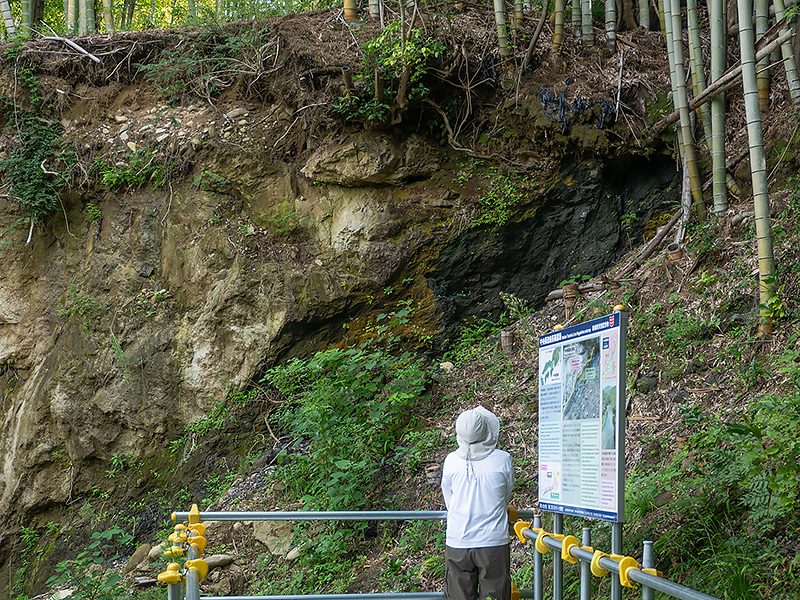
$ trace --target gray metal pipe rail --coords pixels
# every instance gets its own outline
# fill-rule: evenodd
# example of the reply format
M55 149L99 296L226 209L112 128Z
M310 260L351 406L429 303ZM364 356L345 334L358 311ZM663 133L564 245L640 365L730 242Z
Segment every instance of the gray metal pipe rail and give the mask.
M252 512L243 511L239 512L224 512L204 511L196 513L191 512L172 512L172 521L200 520L193 522L208 521L270 521L281 520L304 521L343 521L356 520L360 521L387 520L445 520L447 516L447 511L292 511ZM535 511L529 510L518 510L519 518L528 519L533 518Z
M644 542L642 566L631 556L621 556L621 541L612 542L613 556L590 549L591 535L589 528L584 528L581 542L571 536L562 535L563 517L555 514L554 533L546 533L541 526L541 513L533 510L521 511L509 506L509 520L516 523L515 530L521 541L532 540L536 542L534 557L534 589L519 590L521 599L543 600L543 573L542 556L550 549L557 551L554 557L553 592L555 600L560 600L563 592L560 582L564 567L563 562L567 556L581 561L581 600L587 600L591 593L591 573L600 576L610 573L621 597L620 582L628 586L632 582L642 584L642 600L651 600L655 590L681 600L719 600L714 597L662 578L653 568L654 564L652 542ZM207 564L201 558L206 541L203 536L205 528L200 521L297 521L446 520L447 511L337 511L259 512L201 512L195 504L190 512L173 512L172 520L188 521L190 526L176 525L175 544L182 540L188 547L184 590L179 582L178 564L171 564L166 572L159 575L159 580L169 582L169 600L173 600L185 591L185 600L199 600L199 584L207 571ZM252 596L204 596L202 600L447 600L443 592L405 593L329 594ZM528 521L520 520L533 518L533 529Z
M636 568L627 569L627 578L632 581L682 600L720 600L717 598L681 585ZM570 555L582 561L591 563L595 554L579 546L572 546L568 549ZM597 562L601 568L620 576L619 562L607 556L601 556ZM544 534L541 538L541 542L550 548L560 553L563 545L562 541ZM539 537L538 533L527 527L520 532L529 540L535 540Z
M391 593L335 594L289 595L238 596L203 596L201 600L444 600L447 596L442 592L415 592L413 593ZM533 598L532 590L520 590L521 598Z

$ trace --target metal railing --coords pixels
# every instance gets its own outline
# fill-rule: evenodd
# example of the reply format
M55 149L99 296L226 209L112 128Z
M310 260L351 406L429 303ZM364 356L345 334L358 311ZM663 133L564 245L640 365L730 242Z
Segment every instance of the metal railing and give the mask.
M553 550L553 600L563 600L563 563L580 563L580 600L590 600L593 576L602 578L610 573L612 578L612 597L621 597L620 588L641 586L642 600L653 600L655 590L681 600L719 600L714 597L667 580L654 567L653 544L649 540L643 543L642 565L634 557L617 554L608 554L591 548L591 528L584 528L580 542L574 536L547 532L541 526L541 512L518 510L509 506L509 521L514 524L514 530L521 543L534 542L533 589L520 590L512 585L512 600L526 599L543 600L543 586L544 578L543 555ZM223 512L201 512L195 504L190 512L174 512L171 519L179 523L169 538L173 545L164 554L174 559L158 577L159 581L168 584L168 600L200 600L199 584L208 572L208 566L202 558L206 545L204 521L305 521L446 520L447 511L367 511ZM203 600L445 600L443 592L419 592L413 593L323 594L251 596L203 596ZM182 567L177 561L185 556L187 560ZM556 528L563 523L563 519L556 519ZM520 520L533 518L533 523Z

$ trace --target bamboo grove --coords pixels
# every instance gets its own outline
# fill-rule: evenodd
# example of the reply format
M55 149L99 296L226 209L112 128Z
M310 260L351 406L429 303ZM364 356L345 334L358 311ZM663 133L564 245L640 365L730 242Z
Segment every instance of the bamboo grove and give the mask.
M617 51L617 29L662 29L670 71L673 111L654 126L651 133L658 136L671 125L676 124L676 143L684 170L684 220L692 210L699 221L726 214L729 193L739 195L739 188L728 170L725 143L725 91L736 85L742 85L746 115L758 255L762 333L768 333L772 327L767 308L775 296L775 263L773 255L768 186L761 117L768 104L771 69L784 68L792 104L800 104L800 86L793 47L797 8L795 1L771 0L706 0L706 5L698 7L698 0L570 0L555 0L535 7L527 0L494 0L483 9L492 13L497 26L497 52L505 67L514 66L522 76L528 66L549 12L553 32L551 53L560 53L571 29L571 43L595 46L595 30L603 32L600 41L611 54ZM217 21L267 17L325 7L326 0L184 0L154 0L136 7L136 0L124 0L116 7L112 0L66 0L57 3L44 0L0 0L6 38L64 34L69 35L193 24L205 18ZM401 31L411 31L419 10L450 10L465 6L458 0L450 7L436 2L424 7L411 0L367 0L363 7L355 0L343 0L343 19L376 18L384 27L390 18L399 18ZM711 158L711 208L705 206L697 143L704 144ZM514 48L510 41L513 28L520 28L527 17L539 21L527 48ZM699 10L706 10L710 41L705 47L701 40ZM737 64L728 65L729 51L738 45L740 58ZM680 243L684 228L679 228L676 242Z

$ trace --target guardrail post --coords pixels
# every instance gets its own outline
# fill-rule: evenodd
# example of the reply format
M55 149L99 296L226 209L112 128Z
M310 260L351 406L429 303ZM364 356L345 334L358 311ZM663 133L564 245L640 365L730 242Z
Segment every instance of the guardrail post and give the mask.
M642 565L643 569L651 569L655 567L655 563L653 553L653 541L644 541L643 544ZM650 587L642 583L642 600L654 600L654 590Z
M533 555L534 565L534 579L533 584L534 596L534 600L543 600L543 555L534 549ZM542 517L540 511L534 514L533 525L534 529L541 529L542 525Z
M622 555L622 534L623 522L612 522L611 549L613 555ZM622 600L622 588L618 572L611 572L611 600Z
M591 578L592 576L590 563L581 560L580 571L580 600L590 600L592 583ZM585 526L582 530L581 546L586 547L591 546L591 529Z
M180 583L175 584L168 584L168 600L182 600L181 587Z
M559 552L553 552L553 600L562 600L563 582L563 561ZM554 513L554 534L564 534L564 519L563 515L559 513Z
M200 585L200 579L198 571L194 569L187 569L186 576L186 600L199 600L200 596L199 583ZM197 547L194 544L190 544L187 554L187 558L190 560L195 560L199 558L200 554Z

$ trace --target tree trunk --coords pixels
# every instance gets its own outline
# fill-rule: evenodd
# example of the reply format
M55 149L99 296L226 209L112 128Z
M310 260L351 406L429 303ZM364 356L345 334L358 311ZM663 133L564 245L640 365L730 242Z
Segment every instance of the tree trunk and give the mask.
M126 17L125 20L128 30L133 29L133 19L135 7L135 0L125 0Z

